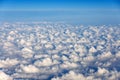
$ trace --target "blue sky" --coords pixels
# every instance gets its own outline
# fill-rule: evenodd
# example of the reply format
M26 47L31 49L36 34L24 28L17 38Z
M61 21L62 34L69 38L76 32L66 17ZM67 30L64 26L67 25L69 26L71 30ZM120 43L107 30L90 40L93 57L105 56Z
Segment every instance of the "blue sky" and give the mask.
M24 20L28 21L31 20L35 20L40 21L38 20L59 21L64 21L75 22L92 24L92 23L107 24L119 24L120 22L120 14L119 16L120 10L120 0L0 0L0 11L1 11L0 15L1 19L0 20L6 20L10 21L11 20L15 20L19 21ZM18 11L32 11L27 13L20 12ZM12 14L11 15L11 16L8 15ZM6 11L8 12L5 12Z
M78 9L76 10L85 9L119 9L120 7L120 1L118 0L0 0L0 10L74 10Z

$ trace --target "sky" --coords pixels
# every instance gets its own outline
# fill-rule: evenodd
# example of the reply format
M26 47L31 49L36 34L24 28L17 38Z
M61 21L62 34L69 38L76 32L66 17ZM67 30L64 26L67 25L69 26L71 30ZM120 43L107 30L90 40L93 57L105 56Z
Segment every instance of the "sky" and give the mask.
M120 10L120 0L0 0L0 15L1 21L55 21L72 22L76 22L82 24L119 24L120 22L120 14L119 16Z

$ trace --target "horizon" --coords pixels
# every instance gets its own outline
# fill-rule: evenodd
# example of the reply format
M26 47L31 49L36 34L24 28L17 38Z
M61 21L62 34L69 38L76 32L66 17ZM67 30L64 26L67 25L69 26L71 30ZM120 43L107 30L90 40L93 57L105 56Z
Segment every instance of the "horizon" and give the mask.
M57 22L75 23L83 24L92 25L90 24L96 25L100 25L104 24L106 25L111 24L115 25L120 23L120 14L119 16L120 10L120 1L118 0L82 0L50 0L52 1L46 0L10 0L1 0L0 3L0 21L2 22L6 21L11 22L13 21L14 22L20 21L18 22L24 21L28 22L35 21L47 21L54 22L59 21Z

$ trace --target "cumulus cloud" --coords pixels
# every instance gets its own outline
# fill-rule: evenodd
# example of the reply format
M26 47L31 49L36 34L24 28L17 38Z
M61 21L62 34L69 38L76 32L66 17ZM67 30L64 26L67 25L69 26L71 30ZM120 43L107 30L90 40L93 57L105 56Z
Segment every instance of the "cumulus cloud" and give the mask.
M7 40L4 44L3 48L8 49L15 46L14 45L14 44L8 41Z
M16 79L40 79L45 80L49 79L58 80L99 80L103 79L106 80L119 80L120 78L119 60L120 56L120 42L119 38L120 30L119 32L120 27L118 26L104 26L106 25L100 26L86 26L88 27L80 26L75 26L66 24L56 23L46 23L48 22L42 23L10 23L0 24L0 26L4 26L0 28L0 79L5 80Z
M29 48L25 48L27 47L24 48L20 51L22 51L22 56L25 58L29 58L33 57L33 51Z
M98 67L98 70L97 75L100 76L106 74L108 74L110 72L104 68L102 68Z
M69 69L73 68L77 68L79 66L77 64L73 62L65 61L64 63L59 66L63 69L66 69L71 68Z
M94 47L92 47L89 49L89 53L93 53L97 51Z
M90 55L85 57L84 56L83 61L86 61L84 62L88 63L95 60L95 57L94 57Z
M70 71L70 72L66 74L61 77L54 78L51 80L93 80L95 78L92 76L86 77L82 74L78 74L73 71Z
M20 62L16 59L10 59L8 58L4 60L0 60L0 68L12 67L13 66L19 63Z
M60 63L56 60L52 60L51 58L46 58L41 61L39 60L35 61L35 63L33 63L37 66L49 66Z
M86 50L85 46L76 44L74 46L76 52L80 52L80 54L84 54L86 51Z
M45 43L45 47L49 49L52 49L53 47L54 46L50 43L47 43L46 45Z
M120 57L120 50L118 53L117 52L115 56L118 58Z
M111 59L109 58L113 57L112 53L110 52L105 52L97 57L101 60Z
M23 72L28 73L37 73L41 71L36 67L37 66L32 65L20 65L21 68Z
M0 72L0 80L12 80L14 79L5 73L1 71Z

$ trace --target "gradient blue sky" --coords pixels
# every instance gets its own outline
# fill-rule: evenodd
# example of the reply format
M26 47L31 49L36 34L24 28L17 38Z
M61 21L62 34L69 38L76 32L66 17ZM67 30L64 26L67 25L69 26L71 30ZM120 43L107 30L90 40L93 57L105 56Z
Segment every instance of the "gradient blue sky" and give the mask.
M38 21L42 20L43 21L56 21L77 22L82 24L83 23L92 24L96 23L94 24L119 24L120 22L120 0L0 0L0 15L1 21L8 21L12 20L19 21L23 20L28 21L34 21L34 20Z
M0 0L0 10L70 10L79 9L77 10L82 9L119 9L120 7L120 0Z

